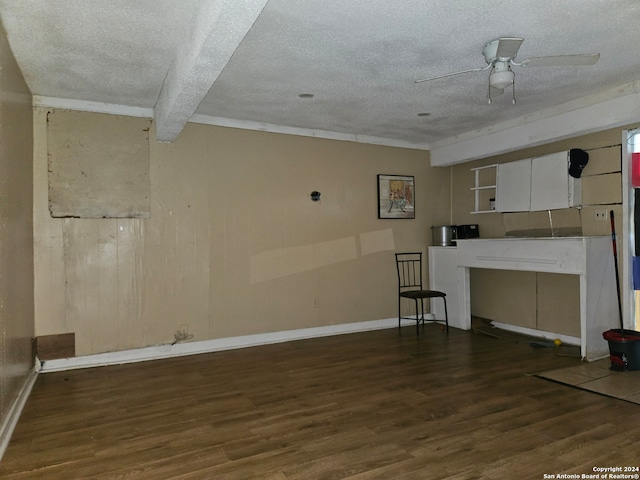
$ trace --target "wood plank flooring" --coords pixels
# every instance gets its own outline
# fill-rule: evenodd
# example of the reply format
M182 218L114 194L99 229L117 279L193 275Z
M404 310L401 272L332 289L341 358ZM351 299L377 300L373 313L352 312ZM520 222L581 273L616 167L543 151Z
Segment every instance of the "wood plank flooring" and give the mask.
M593 467L638 466L640 443L640 406L537 378L529 374L579 364L576 358L555 356L552 349L533 349L526 337L506 333L498 339L452 328L447 336L437 325L427 325L417 338L414 326L293 342L151 362L40 375L0 466L0 478L9 480L144 479L160 480L225 479L301 480L306 479L543 479L545 474L593 474Z

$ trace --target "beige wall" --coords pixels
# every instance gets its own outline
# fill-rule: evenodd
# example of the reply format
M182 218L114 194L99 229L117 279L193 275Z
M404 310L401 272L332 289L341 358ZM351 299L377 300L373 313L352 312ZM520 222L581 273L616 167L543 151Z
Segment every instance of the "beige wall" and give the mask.
M613 209L616 215L619 252L619 261L623 258L625 245L622 238L621 143L622 128L601 132L543 146L519 151L453 167L452 176L453 211L452 224L478 223L481 237L490 238L502 238L510 232L550 228L552 222L554 229L579 230L584 236L601 235L610 235L610 222L594 222L594 212L596 208L609 210ZM470 214L474 207L473 195L470 189L474 184L474 177L470 168L533 157L578 147L589 152L589 162L582 173L583 199L583 208L551 211L551 221L548 212ZM471 273L472 314L499 322L579 337L579 283L576 276L474 269ZM624 274L622 262L619 270Z
M52 219L47 210L47 110L38 109L34 118L35 132L36 335L75 332L77 356L173 342L175 332L187 324L193 341L389 318L397 316L394 250L426 250L430 225L446 223L450 215L450 168L429 168L428 152L201 125L189 124L174 144L150 143L151 215L149 219ZM415 175L416 220L378 220L376 174ZM108 127L108 115L94 114L89 117L97 132ZM313 203L308 196L315 190L322 192L321 202Z
M6 420L8 411L15 400L33 366L31 342L34 324L33 281L32 177L32 118L31 95L9 49L4 32L0 31L0 425Z

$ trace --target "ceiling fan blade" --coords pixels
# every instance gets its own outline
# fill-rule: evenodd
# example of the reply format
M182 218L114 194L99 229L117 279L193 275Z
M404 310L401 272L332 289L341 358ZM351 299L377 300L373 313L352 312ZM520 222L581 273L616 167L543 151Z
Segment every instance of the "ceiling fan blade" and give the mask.
M519 49L524 39L516 37L504 37L499 39L496 54L496 58L513 58L516 56Z
M486 67L470 69L451 73L446 74L432 77L416 80L415 83L420 83L438 79L443 78L449 77L461 74L486 70L491 66L486 66Z
M587 66L595 64L598 60L601 54L583 54L567 55L551 56L533 57L523 61L520 65L524 67L541 66Z

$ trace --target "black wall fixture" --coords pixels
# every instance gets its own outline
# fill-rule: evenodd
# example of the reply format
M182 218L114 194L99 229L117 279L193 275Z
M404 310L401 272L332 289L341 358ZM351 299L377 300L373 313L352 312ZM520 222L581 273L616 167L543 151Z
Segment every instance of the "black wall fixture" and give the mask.
M321 196L321 193L317 191L312 191L310 195L311 200L315 202L319 201Z
M582 171L587 164L589 159L588 153L583 150L579 149L571 149L569 152L570 165L569 168L569 175L575 178L581 178Z

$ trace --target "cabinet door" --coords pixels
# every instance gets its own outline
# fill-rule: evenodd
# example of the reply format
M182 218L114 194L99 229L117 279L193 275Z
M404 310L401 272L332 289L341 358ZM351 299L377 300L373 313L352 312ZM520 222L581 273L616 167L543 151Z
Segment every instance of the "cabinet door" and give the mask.
M447 306L449 321L449 326L457 328L470 330L470 318L463 318L460 306L460 298L464 298L464 292L461 296L461 290L464 286L459 285L459 273L457 251L457 247L440 247L428 246L429 266L429 288L442 291L446 293ZM431 299L430 310L440 320L445 318L443 301L439 298Z
M569 195L569 183L567 152L559 152L554 154L533 158L531 161L531 211L549 210L567 208L570 206Z
M496 211L503 212L510 212L529 211L530 207L531 177L531 158L497 165L497 172L496 199Z

